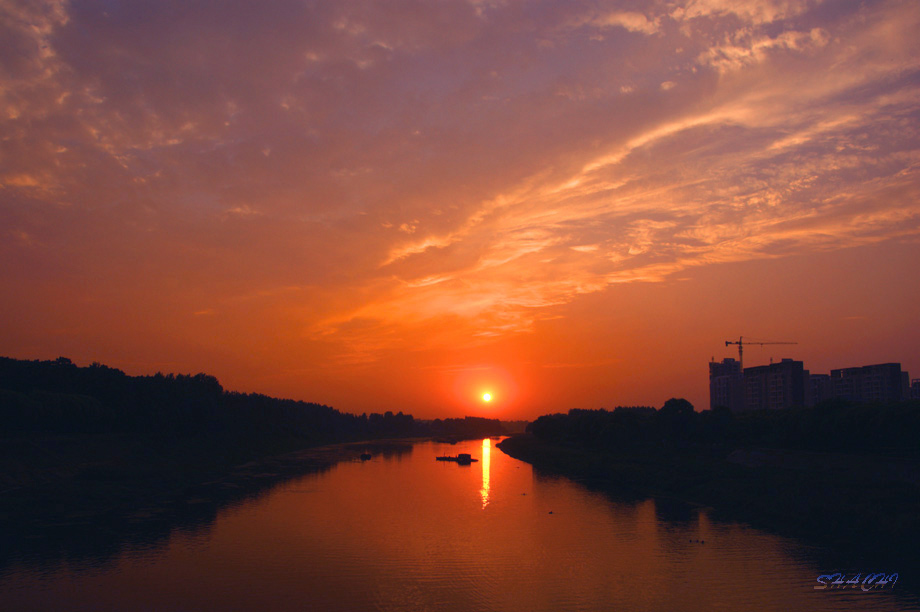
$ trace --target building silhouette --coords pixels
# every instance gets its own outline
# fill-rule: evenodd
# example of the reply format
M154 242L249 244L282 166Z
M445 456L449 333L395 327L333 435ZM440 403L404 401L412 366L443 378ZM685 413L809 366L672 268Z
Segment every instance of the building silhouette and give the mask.
M835 398L833 382L829 374L809 374L806 392L806 406L813 406L821 402Z
M744 398L743 380L740 362L731 358L727 358L720 362L711 361L709 365L710 375L710 409L720 406L728 407L733 413L743 410Z
M780 409L813 406L826 400L839 399L862 403L899 401L913 398L920 399L920 379L910 380L907 372L901 371L901 363L888 363L836 369L829 374L812 374L804 368L803 362L787 359L768 365L743 368L735 359L727 358L719 362L711 361L709 365L710 383L710 408L727 407L733 412L769 409Z
M790 359L783 359L779 362L768 365L745 368L743 372L744 398L744 410L781 409L803 407L805 403L805 393L808 371L804 369L803 362Z
M880 364L831 370L830 376L835 397L857 402L882 402L897 401L908 398L909 394L908 373L902 372L900 363L886 363Z

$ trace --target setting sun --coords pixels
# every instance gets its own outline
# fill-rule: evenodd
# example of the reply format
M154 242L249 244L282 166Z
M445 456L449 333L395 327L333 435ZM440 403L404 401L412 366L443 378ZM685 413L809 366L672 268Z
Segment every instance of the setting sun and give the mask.
M487 392L482 395L482 398L484 402L489 402L492 400L492 396L491 394Z

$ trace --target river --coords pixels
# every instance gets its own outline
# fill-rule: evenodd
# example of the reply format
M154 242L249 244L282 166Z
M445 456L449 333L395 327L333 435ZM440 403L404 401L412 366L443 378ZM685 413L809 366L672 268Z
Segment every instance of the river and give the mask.
M259 495L222 507L211 520L192 528L177 528L153 542L129 544L103 559L77 558L40 562L24 557L0 569L0 609L9 610L439 610L451 611L682 610L917 610L897 582L876 588L821 588L817 576L840 571L892 574L898 567L851 567L851 560L829 568L827 552L739 524L714 521L706 509L653 500L617 501L563 478L545 476L494 448L495 441L488 439L455 444L420 442L393 453L375 453L369 461L342 461L328 470L289 480ZM470 465L436 461L435 456L465 452L480 460Z

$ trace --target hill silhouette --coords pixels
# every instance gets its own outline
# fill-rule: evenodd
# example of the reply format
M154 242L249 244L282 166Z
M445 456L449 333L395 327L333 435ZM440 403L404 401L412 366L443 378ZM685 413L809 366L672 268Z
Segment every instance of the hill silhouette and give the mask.
M215 377L201 373L191 375L158 373L148 376L129 376L120 370L97 363L81 368L64 356L52 361L29 361L0 357L0 436L42 433L76 434L124 432L143 435L190 436L230 436L238 434L249 440L261 438L296 438L306 445L372 438L440 435L462 437L490 436L505 433L499 420L475 417L417 420L411 415L391 412L356 415L344 413L326 405L254 394L225 391Z

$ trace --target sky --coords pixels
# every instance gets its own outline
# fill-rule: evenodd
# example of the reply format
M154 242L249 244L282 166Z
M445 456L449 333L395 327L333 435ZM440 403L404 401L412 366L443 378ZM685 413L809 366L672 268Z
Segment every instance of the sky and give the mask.
M661 404L670 397L686 397L700 410L708 407L708 361L738 355L725 341L747 338L798 343L748 347L745 366L787 357L802 360L811 372L893 361L920 378L920 3L905 1L693 0L686 1L432 0L218 2L197 0L0 1L0 355L26 359L69 357L81 366L97 361L133 374L208 372L228 389L325 403L348 413L402 411L424 418L470 415L523 419L571 409Z

